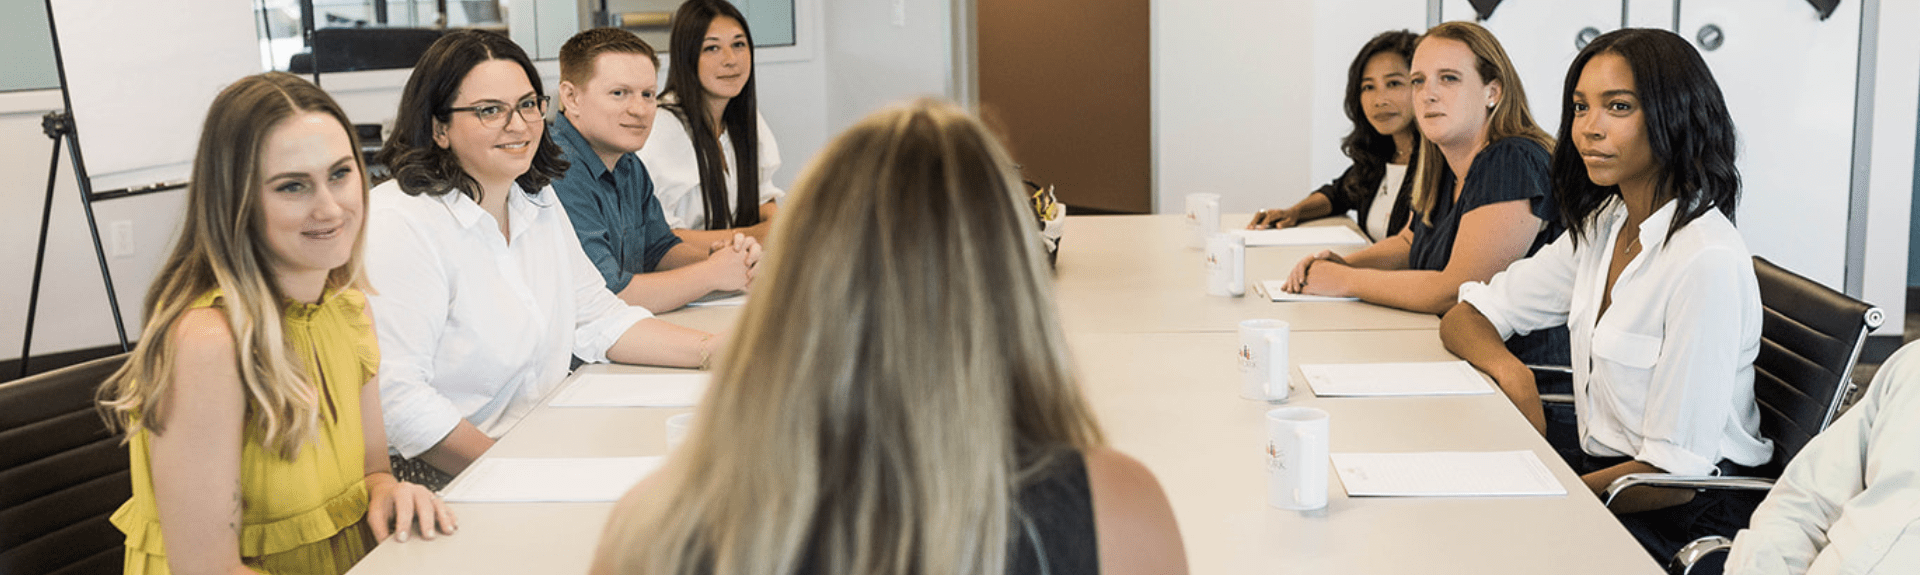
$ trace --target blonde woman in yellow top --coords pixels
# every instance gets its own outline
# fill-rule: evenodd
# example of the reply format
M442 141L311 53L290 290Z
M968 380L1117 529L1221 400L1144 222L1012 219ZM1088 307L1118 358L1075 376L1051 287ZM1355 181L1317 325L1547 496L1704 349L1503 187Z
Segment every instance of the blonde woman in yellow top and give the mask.
M343 573L390 533L399 540L453 533L455 520L442 502L421 486L396 481L389 471L376 377L378 353L360 266L367 189L363 165L343 111L322 90L292 75L273 73L240 79L215 98L200 136L182 237L147 293L146 328L129 361L102 388L103 410L129 433L133 496L111 519L127 535L124 571L130 575L177 573Z

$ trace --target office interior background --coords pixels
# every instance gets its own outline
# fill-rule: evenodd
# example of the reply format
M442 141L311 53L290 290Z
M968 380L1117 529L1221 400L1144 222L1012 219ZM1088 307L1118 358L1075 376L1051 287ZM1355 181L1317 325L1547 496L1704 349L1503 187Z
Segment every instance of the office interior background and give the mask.
M1071 212L1178 213L1184 193L1219 192L1226 213L1290 204L1346 167L1337 143L1349 126L1340 106L1347 65L1357 47L1375 32L1482 16L1465 0L739 0L753 22L760 105L786 160L774 181L786 186L830 137L882 105L916 96L937 95L977 107L1005 131L1030 178L1055 185ZM1896 32L1920 28L1920 1L1841 0L1829 15L1805 0L1505 0L1484 17L1520 68L1533 112L1550 132L1557 128L1561 80L1582 36L1626 26L1667 28L1699 43L1727 95L1740 134L1745 188L1738 222L1754 252L1890 311L1905 310L1911 286L1920 286L1915 157L1920 134L1920 36ZM0 379L13 378L22 345L52 141L41 130L42 115L64 107L43 1L9 0L0 6L0 173L10 174L0 199L0 360ZM118 343L70 161L64 150L57 159L48 248L31 351L34 358L116 352ZM128 336L138 336L143 295L177 230L185 191L172 190L93 203ZM552 0L452 2L447 23L502 28L535 56L552 94L560 42L608 13L647 27L648 15L672 11L673 0ZM223 32L256 38L263 66L284 66L292 46L274 10L300 0L168 0L178 10L260 25ZM319 81L358 123L390 124L407 69L319 73ZM436 1L388 0L390 26L434 25ZM322 28L329 8L349 26L368 18L375 0L313 0ZM61 21L62 51L166 51L168 45L69 44L67 27L88 25ZM1882 356L1900 342L1904 322L1890 321L1874 334ZM89 136L109 131L78 118L82 151L108 146ZM197 127L205 102L169 107ZM136 85L119 97L144 98ZM664 50L664 32L649 37Z

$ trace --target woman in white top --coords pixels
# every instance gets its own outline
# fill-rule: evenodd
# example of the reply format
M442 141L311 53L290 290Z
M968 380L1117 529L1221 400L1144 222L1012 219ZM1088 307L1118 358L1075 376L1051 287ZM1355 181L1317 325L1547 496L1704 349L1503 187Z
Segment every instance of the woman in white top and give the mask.
M462 471L566 376L572 359L691 367L703 365L717 344L712 335L656 320L644 307L628 306L611 293L581 248L565 212L548 182L565 171L560 149L546 134L542 116L547 100L532 62L513 41L492 32L461 30L442 37L422 57L404 89L393 133L379 156L396 177L371 192L367 260L382 356L381 397L397 468L423 479L445 480L424 464L450 475Z
M1536 428L1547 428L1532 376L1500 343L1507 336L1562 325L1570 326L1577 434L1556 448L1596 494L1621 475L1646 471L1706 476L1764 464L1772 458L1772 442L1760 437L1751 366L1759 347L1761 308L1751 257L1731 220L1739 193L1734 130L1720 91L1704 61L1686 41L1666 30L1622 29L1596 38L1574 60L1566 83L1560 140L1552 162L1552 180L1568 233L1485 283L1469 282L1459 288L1459 303L1444 318L1440 333L1448 349L1487 372ZM1758 500L1747 494L1638 488L1623 494L1610 506L1647 549L1662 561L1701 532L1727 533L1743 525Z
M770 179L781 165L777 144L757 110L753 69L753 40L740 11L724 0L689 0L676 11L670 36L668 77L659 103L662 110L647 143L638 154L649 173L669 224L686 243L703 246L730 239L737 231L763 242L783 192Z
M1292 227L1301 221L1355 212L1355 220L1372 241L1380 241L1397 233L1405 226L1410 211L1409 194L1412 173L1408 168L1417 151L1417 133L1412 111L1412 92L1408 81L1411 58L1418 36L1403 29L1380 33L1365 44L1350 65L1344 109L1354 128L1342 142L1341 149L1354 163L1335 180L1313 191L1291 207L1261 210L1248 225L1249 229Z

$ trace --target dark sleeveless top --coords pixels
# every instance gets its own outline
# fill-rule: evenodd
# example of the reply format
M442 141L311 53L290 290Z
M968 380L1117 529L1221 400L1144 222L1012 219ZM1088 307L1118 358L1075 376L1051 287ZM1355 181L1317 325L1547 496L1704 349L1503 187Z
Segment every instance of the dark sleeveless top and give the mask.
M1098 550L1090 490L1083 454L1077 451L1066 451L1055 458L1050 468L1036 474L1018 493L1019 512L1013 516L1009 527L1014 539L1006 573L1010 575L1097 575L1099 571ZM811 556L798 572L804 575L823 575Z
M1095 574L1099 573L1098 546L1089 485L1083 454L1073 451L1058 456L1054 464L1020 491L1019 500L1022 513L1015 516L1011 527L1016 540L1007 573L1015 575L1066 575ZM1041 569L1043 555L1047 568Z

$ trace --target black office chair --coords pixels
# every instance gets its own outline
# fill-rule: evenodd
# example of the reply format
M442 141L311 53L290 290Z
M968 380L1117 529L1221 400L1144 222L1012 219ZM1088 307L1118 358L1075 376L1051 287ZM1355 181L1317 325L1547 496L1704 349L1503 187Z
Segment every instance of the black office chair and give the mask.
M1628 474L1610 484L1602 499L1609 502L1628 489L1640 486L1768 491L1785 466L1814 436L1831 424L1855 386L1850 377L1868 333L1882 324L1883 311L1780 267L1760 257L1753 258L1764 312L1761 346L1754 364L1756 401L1760 408L1761 434L1774 442L1775 452L1771 462L1757 470L1761 477L1679 476L1668 474ZM1701 538L1684 547L1668 568L1675 573L1688 574L1703 561L1713 557L1722 560L1731 543L1726 535Z
M294 55L289 64L289 72L297 74L351 72L349 71L412 68L419 58L444 32L440 30L424 28L367 28L339 27L335 28L320 28L313 31L310 51Z
M95 408L95 389L127 360L125 353L6 383L0 385L0 573L11 575L72 575L102 573L121 574L124 537L107 518L131 496L128 453L118 436L110 432Z

